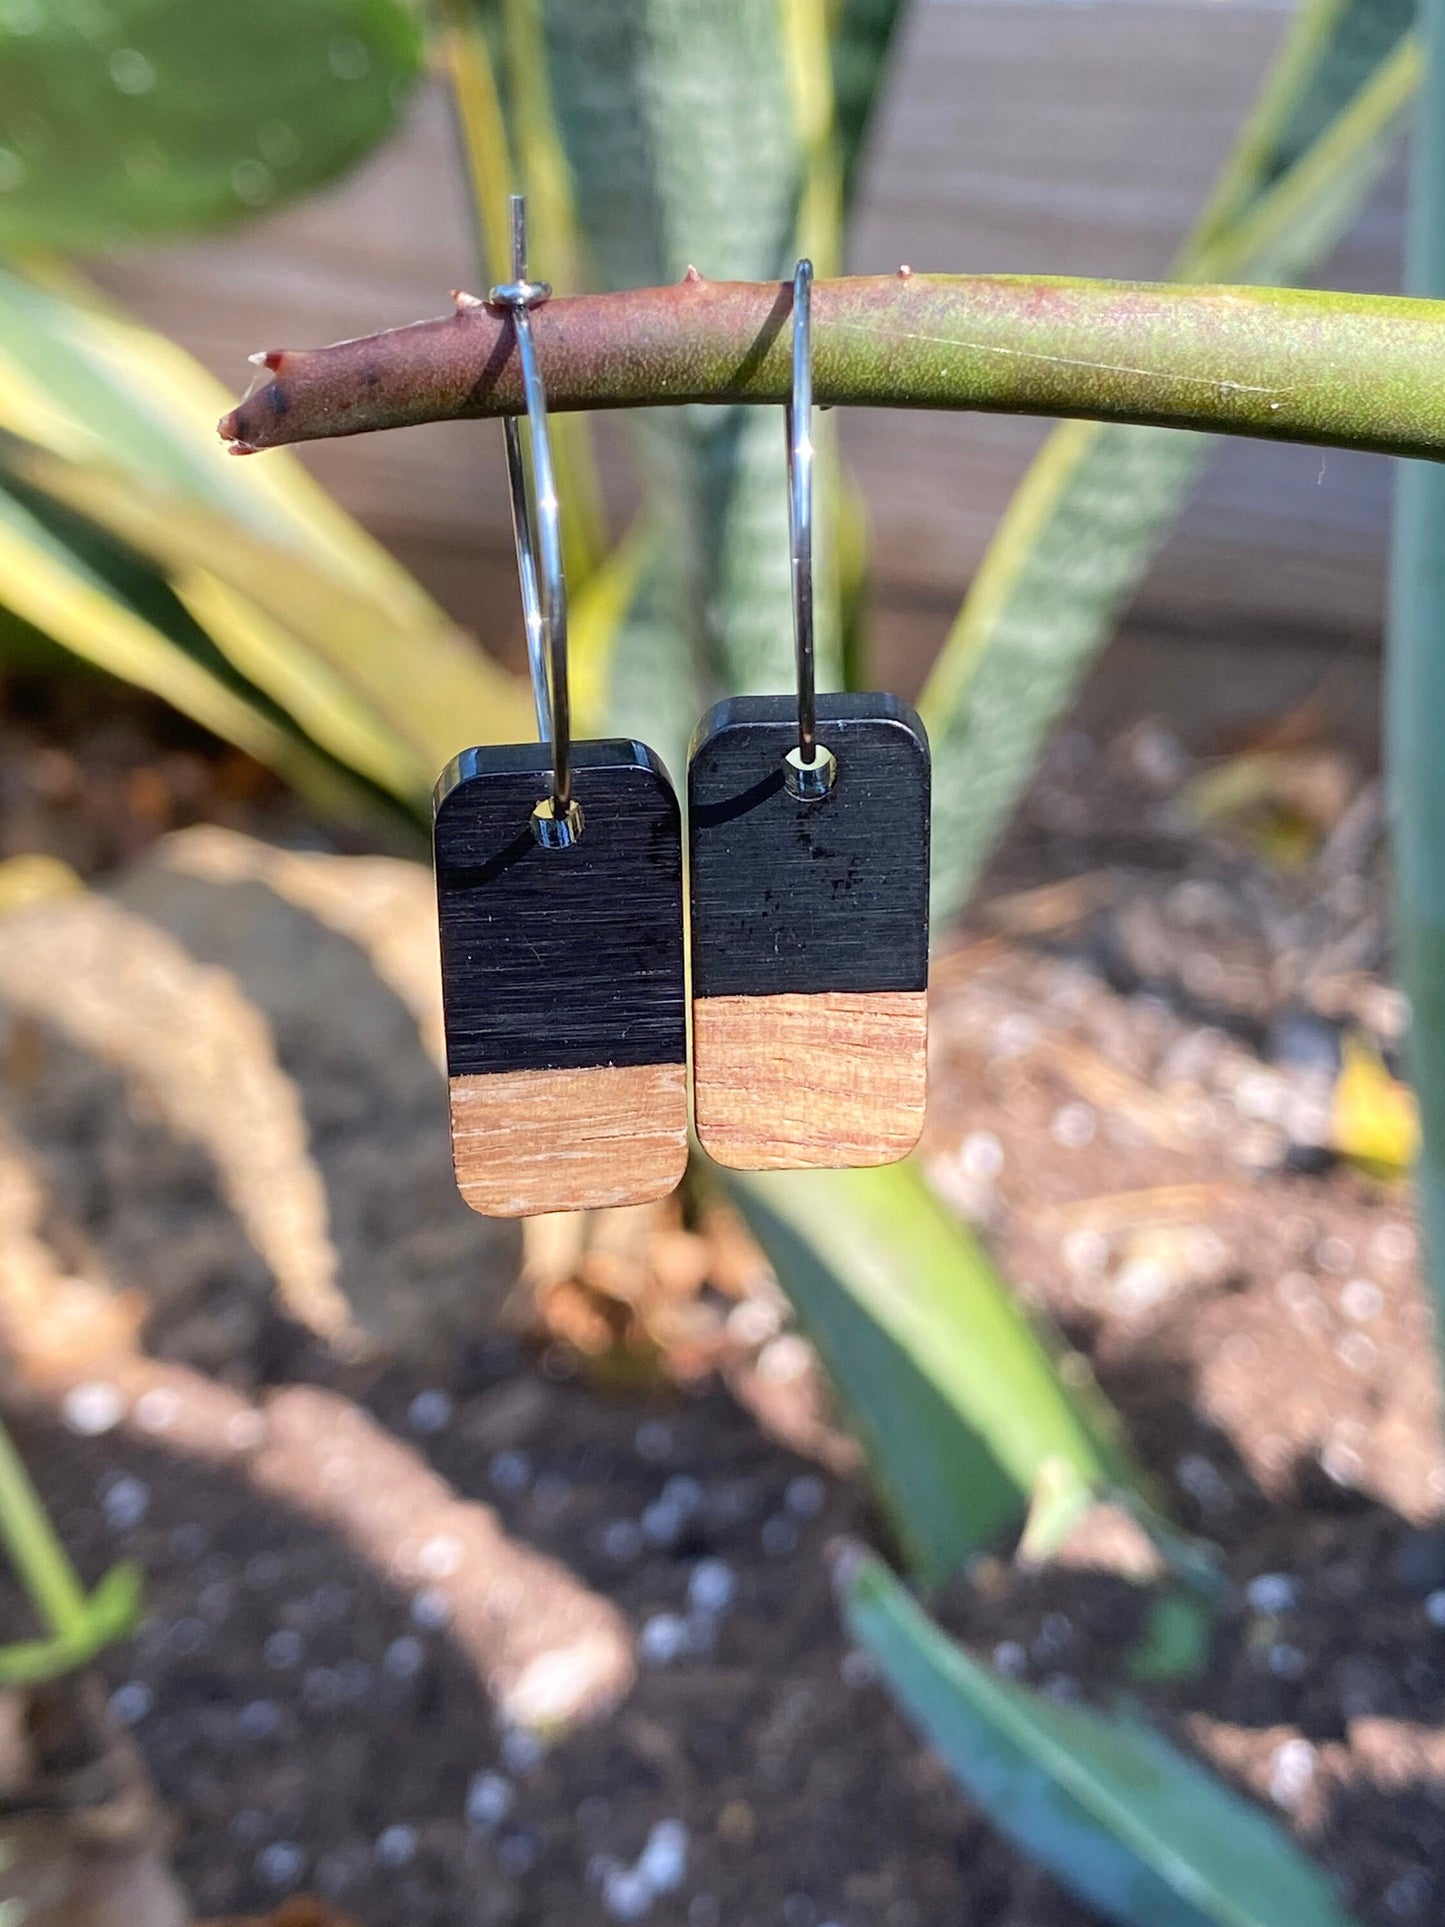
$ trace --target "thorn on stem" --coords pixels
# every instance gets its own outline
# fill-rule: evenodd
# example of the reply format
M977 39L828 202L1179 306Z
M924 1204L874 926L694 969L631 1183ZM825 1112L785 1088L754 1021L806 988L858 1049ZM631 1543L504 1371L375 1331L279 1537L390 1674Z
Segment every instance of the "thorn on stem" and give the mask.
M451 297L459 314L472 309L483 307L487 305L483 299L466 291L454 289L451 293Z
M700 283L705 279L695 265L689 264L682 279L683 285L687 285Z

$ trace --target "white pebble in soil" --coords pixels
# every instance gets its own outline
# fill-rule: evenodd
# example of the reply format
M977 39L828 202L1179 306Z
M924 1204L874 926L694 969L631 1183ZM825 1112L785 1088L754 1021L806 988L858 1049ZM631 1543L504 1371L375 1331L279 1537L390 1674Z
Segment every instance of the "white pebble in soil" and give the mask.
M481 1829L492 1829L502 1824L511 1812L515 1801L515 1788L505 1776L492 1771L477 1773L469 1784L464 1812L469 1826Z
M1384 1298L1380 1288L1369 1279L1357 1278L1348 1282L1340 1291L1340 1306L1345 1315L1356 1322L1368 1322L1377 1317L1383 1308Z
M715 1614L726 1613L735 1600L737 1587L736 1575L728 1564L721 1559L711 1558L700 1561L690 1576L688 1584L688 1604L696 1611Z
M543 1756L543 1746L537 1736L523 1727L513 1725L503 1733L500 1750L503 1764L512 1775L521 1776L531 1772L540 1764Z
M689 1838L687 1827L678 1819L665 1819L653 1825L636 1865L637 1871L644 1875L657 1894L669 1894L680 1888L686 1877Z
M415 1856L417 1841L415 1829L409 1826L397 1824L389 1826L378 1836L374 1851L377 1864L386 1869L394 1870L406 1866Z
M690 1642L687 1621L676 1613L662 1612L651 1615L643 1624L638 1636L637 1648L639 1658L645 1665L668 1665L688 1652Z
M778 1335L782 1327L782 1313L779 1307L764 1299L750 1298L742 1301L729 1312L726 1321L726 1329L729 1337L744 1345L759 1347Z
M1335 1348L1337 1356L1349 1369L1358 1373L1367 1372L1375 1362L1378 1351L1375 1342L1362 1332L1351 1331L1344 1334L1338 1341Z
M681 1508L660 1497L645 1508L641 1517L641 1534L646 1543L665 1550L676 1544L687 1523L687 1516Z
M1097 1121L1094 1112L1082 1103L1070 1103L1061 1107L1054 1115L1051 1125L1051 1135L1062 1148L1077 1149L1087 1146L1096 1137Z
M96 1381L75 1386L66 1394L62 1406L62 1418L68 1429L80 1436L89 1437L101 1436L114 1428L124 1416L125 1402L118 1388L109 1382Z
M796 1521L784 1514L776 1514L764 1521L760 1534L761 1547L766 1556L777 1558L787 1557L797 1550L799 1533Z
M464 1559L464 1549L461 1539L456 1534L440 1533L426 1540L420 1548L417 1557L418 1568L424 1577L435 1580L451 1577L459 1571Z
M641 1527L631 1519L618 1519L609 1522L603 1531L603 1550L607 1557L620 1564L634 1560L642 1550L644 1539Z
M632 1868L616 1868L607 1875L603 1885L603 1901L607 1911L614 1919L625 1922L643 1920L651 1910L656 1896L654 1890L644 1875Z
M446 1429L451 1420L453 1409L452 1399L445 1391L433 1388L422 1391L414 1397L408 1409L408 1421L413 1430L424 1436L436 1435Z
M313 1668L305 1674L302 1684L302 1700L308 1710L322 1712L331 1710L342 1703L345 1698L339 1674L332 1668Z
M109 1704L111 1713L120 1725L129 1727L137 1724L151 1713L154 1703L154 1696L151 1689L144 1681L127 1681L117 1688L111 1696Z
M502 1872L510 1878L524 1877L535 1865L539 1857L540 1849L538 1839L532 1834L519 1833L502 1840L496 1850L497 1863Z
M812 1474L801 1474L790 1480L785 1492L784 1502L786 1510L797 1519L810 1520L820 1515L826 1500L826 1488L822 1479Z
M179 1393L169 1387L154 1387L141 1394L135 1405L135 1421L140 1428L151 1433L162 1433L170 1428L180 1414L182 1402Z
M1403 1224L1396 1223L1381 1225L1373 1234L1370 1241L1370 1254L1377 1260L1388 1265L1400 1266L1410 1263L1416 1255L1416 1235L1412 1228Z
M998 1137L991 1132L979 1130L969 1133L960 1143L957 1153L957 1162L960 1173L967 1179L976 1183L993 1181L1002 1171L1005 1159L1004 1149Z
M383 1669L389 1677L399 1680L411 1680L420 1672L425 1662L426 1652L421 1641L409 1635L403 1635L395 1640L387 1647L383 1660Z
M1299 1805L1313 1781L1316 1768L1315 1748L1304 1738L1290 1738L1276 1748L1271 1759L1269 1790L1271 1799L1284 1810L1291 1810Z
M1328 1235L1319 1241L1315 1249L1315 1261L1321 1270L1337 1275L1347 1274L1351 1269L1355 1260L1354 1248L1344 1239L1336 1235Z
M133 1529L143 1521L149 1509L151 1495L149 1487L142 1481L130 1475L123 1475L108 1483L101 1499L101 1508L106 1524L113 1532L124 1533Z
M1306 1656L1299 1648L1287 1642L1277 1642L1268 1649L1267 1661L1270 1672L1275 1676L1287 1681L1296 1681L1304 1675L1307 1665Z
M512 1495L524 1491L532 1479L532 1465L527 1453L510 1449L495 1454L489 1465L489 1479L494 1488L503 1494Z
M270 1635L265 1642L263 1650L266 1663L272 1670L283 1671L291 1670L299 1664L303 1656L304 1646L300 1634L289 1628L283 1628Z
M452 1608L445 1594L435 1587L424 1589L413 1598L410 1610L411 1621L422 1631L439 1631L450 1623L452 1616Z
M1078 1228L1068 1233L1062 1241L1060 1249L1065 1268L1076 1281L1099 1278L1104 1272L1110 1257L1109 1240L1095 1228Z
M1202 1454L1192 1453L1183 1456L1176 1465L1175 1475L1180 1487L1202 1507L1207 1510L1222 1511L1231 1508L1233 1496L1226 1480L1214 1465Z
M181 1657L196 1657L207 1649L209 1642L209 1631L204 1622L195 1616L184 1616L173 1623L169 1630L168 1645L171 1651Z
M1257 1576L1249 1582L1246 1593L1249 1604L1255 1611L1266 1615L1277 1616L1294 1611L1298 1604L1299 1589L1297 1581L1289 1575L1278 1573L1265 1573Z
M258 1876L268 1886L279 1892L293 1891L299 1885L306 1868L306 1856L298 1844L286 1841L269 1843L257 1856L256 1869Z
M243 1737L252 1740L263 1740L274 1735L280 1725L280 1710L274 1702L267 1700L256 1700L243 1705L237 1717L237 1726Z

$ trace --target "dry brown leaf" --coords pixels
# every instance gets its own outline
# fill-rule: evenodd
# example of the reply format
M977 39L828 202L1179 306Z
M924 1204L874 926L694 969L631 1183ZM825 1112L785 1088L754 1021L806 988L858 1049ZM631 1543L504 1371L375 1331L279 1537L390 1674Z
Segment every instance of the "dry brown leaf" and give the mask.
M1366 1039L1357 1035L1344 1038L1342 1067L1332 1099L1330 1141L1334 1151L1369 1170L1390 1176L1403 1173L1413 1165L1421 1142L1418 1103L1409 1087L1392 1077L1380 1055Z

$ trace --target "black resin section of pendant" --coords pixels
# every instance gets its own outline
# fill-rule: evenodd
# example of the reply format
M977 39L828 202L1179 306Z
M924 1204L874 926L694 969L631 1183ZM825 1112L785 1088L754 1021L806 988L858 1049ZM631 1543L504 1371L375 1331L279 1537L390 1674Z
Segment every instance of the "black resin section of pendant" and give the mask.
M570 849L545 849L532 833L532 812L551 787L551 761L543 745L488 747L465 751L436 785L434 837L449 1077L530 1071L683 1064L686 1060L680 816L676 797L661 762L640 743L605 741L573 745L573 792L585 818L581 837Z
M910 706L889 695L845 694L817 698L817 738L837 759L836 781L821 799L800 801L784 785L784 757L798 743L795 697L746 697L719 703L704 719L693 742L689 772L693 998L922 991L927 984L930 799L930 758L924 726Z

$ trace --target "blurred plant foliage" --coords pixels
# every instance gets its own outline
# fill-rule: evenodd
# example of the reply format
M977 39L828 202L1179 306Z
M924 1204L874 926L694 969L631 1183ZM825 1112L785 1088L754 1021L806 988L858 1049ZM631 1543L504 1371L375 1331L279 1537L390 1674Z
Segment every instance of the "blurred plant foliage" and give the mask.
M423 37L418 16L398 0L53 0L9 0L0 13L0 248L98 250L215 226L295 197L335 177L387 133L422 69Z
M433 773L461 744L527 736L526 695L284 456L230 465L211 430L225 396L175 347L113 313L53 257L238 220L328 179L384 136L422 65L421 19L452 91L477 207L482 275L501 264L506 192L527 188L536 268L567 288L677 279L693 261L714 277L780 278L801 252L835 270L860 154L903 6L895 0L437 0L429 17L401 0L0 0L0 480L0 605L21 625L162 696L337 808L379 803L419 820ZM936 1583L1019 1522L1040 1485L1077 1494L1137 1480L1106 1412L1065 1380L975 1244L909 1172L780 1176L738 1187L742 1204L848 1400L914 1576ZM649 735L675 762L697 715L717 692L788 687L793 674L781 426L763 410L682 408L633 421L644 500L634 527L610 548L585 420L558 423L574 608L574 671L582 726ZM1208 451L1203 436L1072 422L1052 436L1007 513L923 698L935 745L937 910L957 908L1026 781L1043 740L1142 575ZM878 1573L849 1595L855 1624L978 1797L1062 1878L1122 1920L1260 1919L1173 1837L1179 1812L1210 1815L1208 1849L1285 1898L1292 1922L1339 1918L1292 1848L1152 1738L1135 1740L988 1682ZM1406 0L1304 0L1274 72L1175 271L1187 279L1292 279L1338 236L1384 161L1417 75ZM825 417L820 423L819 636L827 680L866 687L864 524Z

